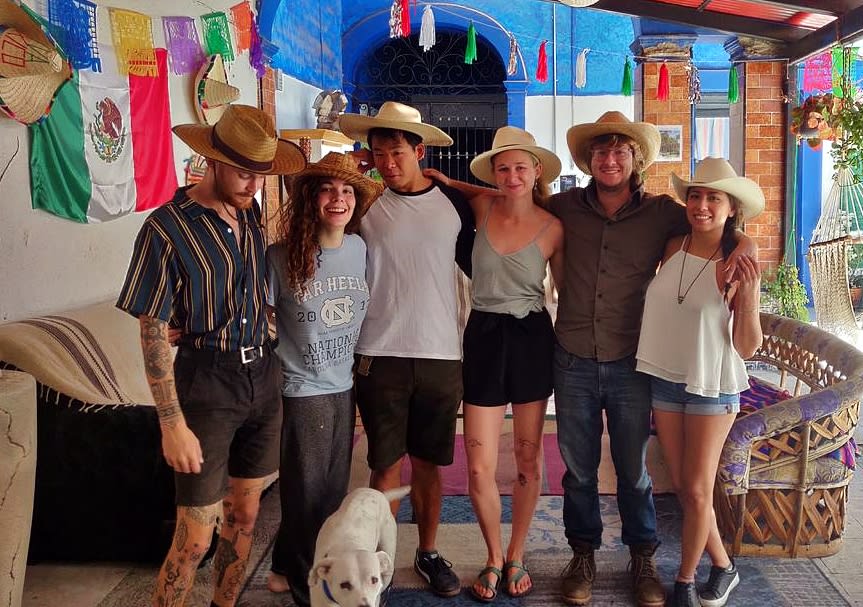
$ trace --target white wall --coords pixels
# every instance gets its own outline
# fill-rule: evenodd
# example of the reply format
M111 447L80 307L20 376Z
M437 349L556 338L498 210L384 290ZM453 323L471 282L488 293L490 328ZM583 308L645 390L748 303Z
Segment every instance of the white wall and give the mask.
M317 121L312 104L322 89L313 86L290 76L283 75L281 90L277 90L275 94L276 100L276 122L277 129L316 129Z
M526 130L533 134L538 144L555 152L562 161L562 175L581 175L572 160L566 141L566 132L573 125L594 121L607 111L620 111L630 118L634 117L634 97L620 96L607 96L539 96L527 97L525 112Z
M0 170L15 151L16 138L20 140L21 149L0 185L0 322L21 319L37 314L51 313L115 297L121 287L136 234L146 214L134 214L103 224L78 224L31 208L28 165L29 145L27 128L0 114ZM111 44L111 34L107 6L132 9L154 17L179 15L194 16L217 10L228 10L237 0L209 0L205 3L188 0L150 0L146 3L133 0L111 0L110 4L97 1L98 40ZM192 102L194 75L180 76L169 75L169 91L173 123L196 122ZM242 53L228 68L230 82L243 92L239 102L257 106L257 79L248 62L248 53ZM186 146L174 137L174 151L179 183L183 184L182 161L191 154ZM161 19L154 19L153 30L156 46L165 46ZM29 6L39 8L38 0L26 0Z

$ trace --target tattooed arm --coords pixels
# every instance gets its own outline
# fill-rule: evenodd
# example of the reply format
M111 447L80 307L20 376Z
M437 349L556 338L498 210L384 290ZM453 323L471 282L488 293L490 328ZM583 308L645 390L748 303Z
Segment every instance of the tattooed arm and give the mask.
M141 315L140 320L142 347L147 378L156 406L161 429L163 454L168 464L177 472L190 473L200 473L203 460L200 444L196 436L187 426L177 397L171 352L168 334L168 325L165 321Z

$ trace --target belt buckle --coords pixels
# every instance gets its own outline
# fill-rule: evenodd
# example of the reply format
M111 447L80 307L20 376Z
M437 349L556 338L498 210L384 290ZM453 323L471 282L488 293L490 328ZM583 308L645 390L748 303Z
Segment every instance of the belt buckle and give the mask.
M240 359L242 364L247 364L252 362L258 358L262 356L262 346L251 346L249 347L242 348L239 350L240 354Z

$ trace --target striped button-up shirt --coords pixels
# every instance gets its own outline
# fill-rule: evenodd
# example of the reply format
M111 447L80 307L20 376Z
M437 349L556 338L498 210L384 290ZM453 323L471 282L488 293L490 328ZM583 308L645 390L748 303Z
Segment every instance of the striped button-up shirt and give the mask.
M213 210L201 206L186 195L186 188L180 188L169 203L153 211L144 223L137 237L125 282L116 306L137 318L143 315L160 319L182 330L181 345L224 351L236 351L243 347L263 345L268 335L266 317L263 309L266 301L265 259L265 235L260 223L261 213L257 205L237 212L241 232L240 247L231 227Z

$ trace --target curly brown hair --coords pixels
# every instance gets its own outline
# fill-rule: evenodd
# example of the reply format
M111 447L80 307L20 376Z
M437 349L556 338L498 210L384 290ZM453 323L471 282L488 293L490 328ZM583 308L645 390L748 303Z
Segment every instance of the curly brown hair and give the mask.
M290 288L295 291L301 289L313 278L320 263L321 248L318 235L321 221L317 201L321 184L330 179L324 176L310 179L295 179L292 185L290 197L279 216L278 228L279 242L284 244L287 252L286 265L283 269L283 275ZM351 218L345 228L345 234L358 233L362 212L368 203L356 192L356 204Z

